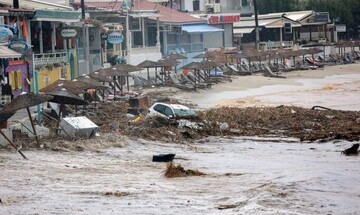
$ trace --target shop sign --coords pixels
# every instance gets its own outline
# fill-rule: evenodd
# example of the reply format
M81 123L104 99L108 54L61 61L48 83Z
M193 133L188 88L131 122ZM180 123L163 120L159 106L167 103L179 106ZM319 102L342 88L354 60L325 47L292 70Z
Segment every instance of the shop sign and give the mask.
M13 32L8 28L4 27L0 27L0 43L6 43L10 41L13 37Z
M211 24L215 24L230 23L239 22L240 20L240 15L211 15L209 16L208 17L208 23Z
M23 53L22 54L26 52L29 48L28 44L27 44L23 41L13 41L8 45L8 49L9 48L19 53Z
M100 34L101 41L102 40L107 40L108 38L108 34L104 32Z
M346 25L344 24L338 24L340 25L336 25L336 31L339 32L346 32Z
M64 38L68 38L75 37L77 33L78 32L74 29L63 29L61 32L61 36Z
M123 42L124 41L124 37L121 33L117 32L114 32L108 35L108 39L107 39L109 43L114 44L119 44Z

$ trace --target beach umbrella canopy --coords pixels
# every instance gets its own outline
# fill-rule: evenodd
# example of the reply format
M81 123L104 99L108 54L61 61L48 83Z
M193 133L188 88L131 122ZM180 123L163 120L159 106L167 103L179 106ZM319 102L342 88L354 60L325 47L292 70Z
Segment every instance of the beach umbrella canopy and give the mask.
M109 88L109 87L102 84L98 81L97 80L85 75L86 76L80 76L77 78L75 79L79 81L79 82L83 82L93 86L93 88L91 89L102 90Z
M175 53L171 53L173 54L169 54L169 55L165 57L168 58L177 60L180 59L187 59L187 57L181 54Z
M15 114L15 112L13 111L2 110L1 112L0 110L0 123L1 123L5 122Z
M211 68L216 67L221 65L217 63L212 61L204 60L205 61L201 61L200 64L202 68L210 69Z
M110 78L106 76L102 75L97 71L90 73L88 76L100 82L113 82L113 79Z
M129 76L129 73L132 72L137 71L141 71L142 69L142 68L128 64L118 64L109 68L105 68L98 70L99 73L106 76Z
M57 88L52 91L45 94L53 96L53 100L52 98L49 102L52 102L60 104L79 105L87 105L88 103L80 97L72 93L65 88L59 87Z
M157 62L148 60L146 60L137 65L137 67L144 68L153 68L158 66Z
M50 92L57 88L61 87L66 89L69 91L70 91L75 94L79 94L83 92L83 91L91 88L91 86L89 86L89 84L82 82L73 81L67 80L58 80L53 83L41 89L40 88L40 92L46 92L44 93Z
M192 62L190 63L189 63L183 66L182 69L192 70L197 69L199 69L203 66L198 62Z
M206 53L202 53L195 56L192 58L214 58L214 55L208 52L204 52Z
M31 107L48 101L54 97L47 95L36 94L32 93L26 93L18 96L10 103L4 108L4 111L10 112L19 110Z
M322 52L324 51L318 48L311 48L307 50L307 53L310 54L317 54Z
M163 66L161 67L165 66L170 67L177 66L180 62L174 59L168 58L166 58L162 60L158 60L156 63L159 65L157 66Z

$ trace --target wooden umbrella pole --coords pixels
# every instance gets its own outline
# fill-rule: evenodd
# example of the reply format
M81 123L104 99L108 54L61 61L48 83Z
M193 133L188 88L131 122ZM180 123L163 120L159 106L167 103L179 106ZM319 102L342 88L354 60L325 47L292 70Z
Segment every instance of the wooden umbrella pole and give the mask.
M129 75L126 76L127 88L128 93L130 90L129 79Z
M17 148L17 146L5 135L1 129L0 128L0 132L5 139L12 145L15 150L17 150L24 159L27 159L27 157L23 154L21 150Z
M31 115L29 108L28 106L27 108L26 108L28 113L29 119L31 123L31 124L35 137L37 143L40 144L39 141L36 131L33 121Z

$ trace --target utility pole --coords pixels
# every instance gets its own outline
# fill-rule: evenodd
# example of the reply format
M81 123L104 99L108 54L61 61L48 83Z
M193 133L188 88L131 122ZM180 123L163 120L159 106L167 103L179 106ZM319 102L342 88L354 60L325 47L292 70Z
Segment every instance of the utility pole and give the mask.
M13 8L18 9L19 7L19 0L13 0Z
M85 20L85 5L84 0L81 0L81 16L82 20Z
M256 35L255 42L255 49L258 50L259 50L259 32L258 17L257 4L256 0L253 0L254 7L255 21L255 37Z

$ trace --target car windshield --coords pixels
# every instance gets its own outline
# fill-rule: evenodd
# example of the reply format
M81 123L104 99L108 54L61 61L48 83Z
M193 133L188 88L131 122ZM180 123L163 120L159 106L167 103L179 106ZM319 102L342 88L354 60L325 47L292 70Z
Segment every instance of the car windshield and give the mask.
M174 111L176 116L179 117L189 117L196 116L196 114L194 110L188 109L190 110L184 109L177 109L173 108Z

